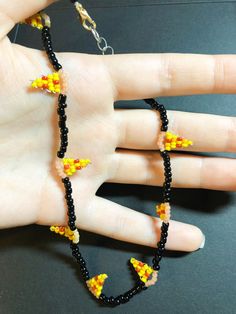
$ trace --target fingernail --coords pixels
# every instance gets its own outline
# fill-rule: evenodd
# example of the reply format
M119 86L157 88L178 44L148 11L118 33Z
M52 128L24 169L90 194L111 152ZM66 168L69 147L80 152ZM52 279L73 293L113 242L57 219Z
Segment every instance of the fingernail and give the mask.
M204 248L205 242L205 235L203 233L203 240L199 248L201 249Z

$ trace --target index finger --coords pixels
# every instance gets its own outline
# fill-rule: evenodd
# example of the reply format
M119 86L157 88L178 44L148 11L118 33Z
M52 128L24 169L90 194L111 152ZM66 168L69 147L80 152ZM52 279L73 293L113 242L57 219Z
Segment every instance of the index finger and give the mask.
M114 85L115 95L115 100L126 100L151 98L159 96L173 96L199 94L236 93L236 55L212 55L190 54L175 54L171 53L157 54L151 54L126 54L101 56L104 58L104 63L110 75Z

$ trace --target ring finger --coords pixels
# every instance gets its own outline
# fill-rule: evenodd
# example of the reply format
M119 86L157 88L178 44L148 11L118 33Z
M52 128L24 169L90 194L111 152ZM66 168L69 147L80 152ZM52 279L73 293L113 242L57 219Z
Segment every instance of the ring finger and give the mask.
M235 117L230 117L207 114L172 111L167 111L167 115L169 122L168 129L174 133L189 139L193 141L193 145L185 149L181 148L183 150L201 152L236 152L236 142L233 140L236 136L236 121ZM116 117L120 136L117 147L122 148L134 149L157 150L157 141L160 130L161 123L159 114L156 110L134 109L130 110L124 109L116 109Z

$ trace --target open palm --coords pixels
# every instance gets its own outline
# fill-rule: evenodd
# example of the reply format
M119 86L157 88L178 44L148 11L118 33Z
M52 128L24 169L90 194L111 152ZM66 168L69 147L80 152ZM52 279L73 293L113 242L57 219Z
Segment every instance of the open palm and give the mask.
M161 186L163 181L163 168L162 161L156 148L156 143L160 127L159 113L151 110L122 110L114 109L114 101L120 100L141 99L159 96L210 93L234 93L235 89L233 81L236 64L236 58L232 56L213 56L170 54L147 54L104 56L68 53L58 53L57 56L67 75L68 91L67 123L69 130L69 144L66 156L73 158L89 158L93 163L72 178L73 194L76 206L77 223L79 228L122 240L146 245L155 246L159 235L160 221L156 219L96 196L96 191L105 182L144 184ZM17 22L44 8L51 2L41 0L36 3L27 0L28 5L16 12L12 10L20 1L14 0L11 5L4 1L0 2L1 19L0 68L1 73L0 100L0 160L1 164L0 177L0 196L2 203L0 214L0 228L36 223L46 225L66 223L66 212L61 181L55 170L54 164L59 143L56 109L56 98L50 94L29 90L30 80L52 71L44 52L11 44L6 34ZM210 115L168 111L169 129L192 140L194 144L189 151L213 151L234 152L236 147L229 139L235 135L235 118ZM225 190L235 190L236 184L235 176L231 170L234 165L233 159L202 157L186 155L183 150L182 154L171 153L173 173L173 186ZM196 227L171 220L167 249L191 251L199 248L203 240L202 232ZM218 141L213 141L217 131ZM187 163L189 171L185 171Z

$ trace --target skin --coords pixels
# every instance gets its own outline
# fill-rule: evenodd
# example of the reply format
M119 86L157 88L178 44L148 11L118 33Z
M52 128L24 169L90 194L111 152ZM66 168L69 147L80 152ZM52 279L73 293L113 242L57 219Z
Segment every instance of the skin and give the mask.
M219 93L235 93L236 69L236 57L232 55L143 54L103 56L69 53L57 53L58 58L68 77L68 97L67 122L69 129L69 144L67 156L91 159L92 164L71 179L73 187L75 204L80 204L76 214L78 228L121 240L154 247L159 237L161 222L156 218L140 213L97 196L96 191L104 182L127 183L161 186L163 181L163 165L156 147L160 126L160 120L157 112L150 110L119 110L114 108L114 102L118 100L127 100L166 96ZM52 71L44 52L13 44L9 41L7 34L16 23L47 7L52 1L41 0L35 1L25 0L22 7L19 0L6 1L0 0L0 71L1 75L0 94L0 197L1 201L0 218L0 228L7 228L35 223L41 225L66 224L66 213L64 200L63 187L54 167L55 157L58 146L58 132L56 110L56 97L37 91L32 91L28 88L30 81L42 74L47 74ZM236 135L236 121L234 117L230 117L173 111L168 111L170 130L192 140L194 144L188 151L203 152L236 152L236 144L229 140ZM171 152L173 179L172 186L179 188L198 188L231 191L236 191L235 163L232 158L202 157L186 154L183 149L180 155ZM171 220L167 245L168 250L193 251L199 248L205 237L198 227ZM184 170L187 164L189 171ZM214 140L217 133L218 141Z

